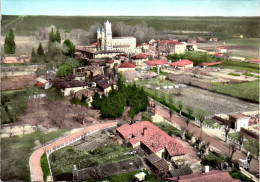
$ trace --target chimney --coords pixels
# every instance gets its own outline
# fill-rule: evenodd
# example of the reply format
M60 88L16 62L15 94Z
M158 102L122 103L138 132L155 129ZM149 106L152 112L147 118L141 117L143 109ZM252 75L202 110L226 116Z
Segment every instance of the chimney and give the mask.
M144 136L145 130L147 130L146 126L145 128L144 126L143 131L141 134Z
M205 166L204 172L207 173L209 172L209 166Z

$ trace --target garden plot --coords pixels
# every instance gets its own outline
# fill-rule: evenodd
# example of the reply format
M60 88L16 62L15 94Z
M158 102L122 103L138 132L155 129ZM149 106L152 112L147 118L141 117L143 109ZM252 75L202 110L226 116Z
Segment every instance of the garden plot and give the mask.
M200 108L200 109L209 111L213 113L225 113L236 112L251 111L258 110L258 105L256 104L251 103L238 99L220 94L211 92L206 90L193 87L189 87L185 88L181 88L167 90L164 92L172 94L174 99L182 101L185 104L195 108Z

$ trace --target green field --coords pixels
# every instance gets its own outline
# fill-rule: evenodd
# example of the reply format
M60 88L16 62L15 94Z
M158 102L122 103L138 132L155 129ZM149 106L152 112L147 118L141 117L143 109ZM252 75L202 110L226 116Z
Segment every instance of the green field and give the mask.
M83 169L88 167L97 166L104 164L119 162L124 160L128 160L136 157L136 155L125 154L127 153L125 152L129 152L133 149L128 147L121 145L113 143L105 146L102 146L98 148L91 152L82 151L78 151L72 147L70 146L64 148L54 152L51 154L49 159L51 164L51 168L55 179L63 179L64 176L69 174L72 173L73 167L73 165L77 165L78 169Z
M244 37L259 37L259 17L237 17L239 18L231 17L155 17L157 16L152 17L144 16L146 17L136 16L69 16L20 16L2 15L2 35L6 35L11 27L14 31L14 35L33 35L37 27L40 26L40 27L54 25L58 28L64 29L66 32L70 32L73 29L78 29L89 30L89 27L97 23L103 24L107 19L112 22L121 21L127 25L135 25L143 21L153 28L157 31L168 31L167 34L174 30L206 31L213 32L213 36L220 38L226 39L231 38L233 34L240 33L244 35Z
M60 130L52 132L51 132L47 134L43 134L43 132L35 132L31 134L16 136L1 139L1 179L5 181L17 180L24 181L30 181L30 180L29 158L33 151L34 152L33 148L35 147L34 141L39 140L40 140L41 144L45 144L44 143L55 139L62 136L67 130Z
M220 83L212 83L212 87L209 88L210 90L221 93L233 96L239 98L244 99L255 102L259 102L259 80L254 80L256 81L249 82L245 82L233 84L224 85Z
M222 64L213 66L216 67L223 67L231 69L246 71L257 73L259 73L260 69L259 64L250 63L246 62L242 62L226 60L222 60Z
M233 44L231 45L241 46L252 47L259 48L260 44L260 39L258 38L249 38L245 39L231 39L221 40L227 44Z

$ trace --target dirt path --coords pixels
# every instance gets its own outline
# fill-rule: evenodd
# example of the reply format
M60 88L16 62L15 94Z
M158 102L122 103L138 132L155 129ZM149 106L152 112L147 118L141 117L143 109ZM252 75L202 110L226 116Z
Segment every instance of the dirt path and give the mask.
M229 156L230 155L229 148L227 145L221 142L217 139L209 135L204 132L202 132L202 140L206 142L209 142L211 146L217 149L223 153ZM170 118L169 111L161 106L157 104L156 109L156 114L157 114L163 117L168 120L170 120ZM176 114L173 114L172 119L171 117L171 122L176 124L180 126L182 128L186 128L186 122ZM194 134L195 137L200 137L201 129L192 123L190 123L188 129L189 132ZM250 172L257 173L259 173L259 165L257 160L255 159L254 158L251 162L250 168ZM243 154L239 151L236 151L233 158L234 160L245 159L246 157L247 156Z
M255 104L248 102L232 97L212 92L206 90L193 87L189 87L185 88L180 88L181 90L181 95L177 97L176 93L179 92L175 89L168 90L165 92L172 94L174 99L182 101L182 102L195 108L199 108L213 113L228 113L233 112L250 111L254 111L259 109L257 104Z
M66 137L52 143L33 152L29 160L30 169L30 173L31 181L43 182L43 175L40 162L41 156L46 152L61 145L66 143L67 142L79 137L84 134L95 130L107 128L113 126L114 126L118 123L114 122L110 122L112 123L97 124L87 127L85 127L83 131L81 130L77 132L67 136Z

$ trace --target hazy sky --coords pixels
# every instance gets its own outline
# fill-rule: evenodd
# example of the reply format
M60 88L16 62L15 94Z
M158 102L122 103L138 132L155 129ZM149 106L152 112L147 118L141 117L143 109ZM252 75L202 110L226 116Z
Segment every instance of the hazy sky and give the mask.
M260 16L260 0L2 0L1 9L1 14L14 15L88 15L93 16L100 15L115 16L119 15L142 16Z

